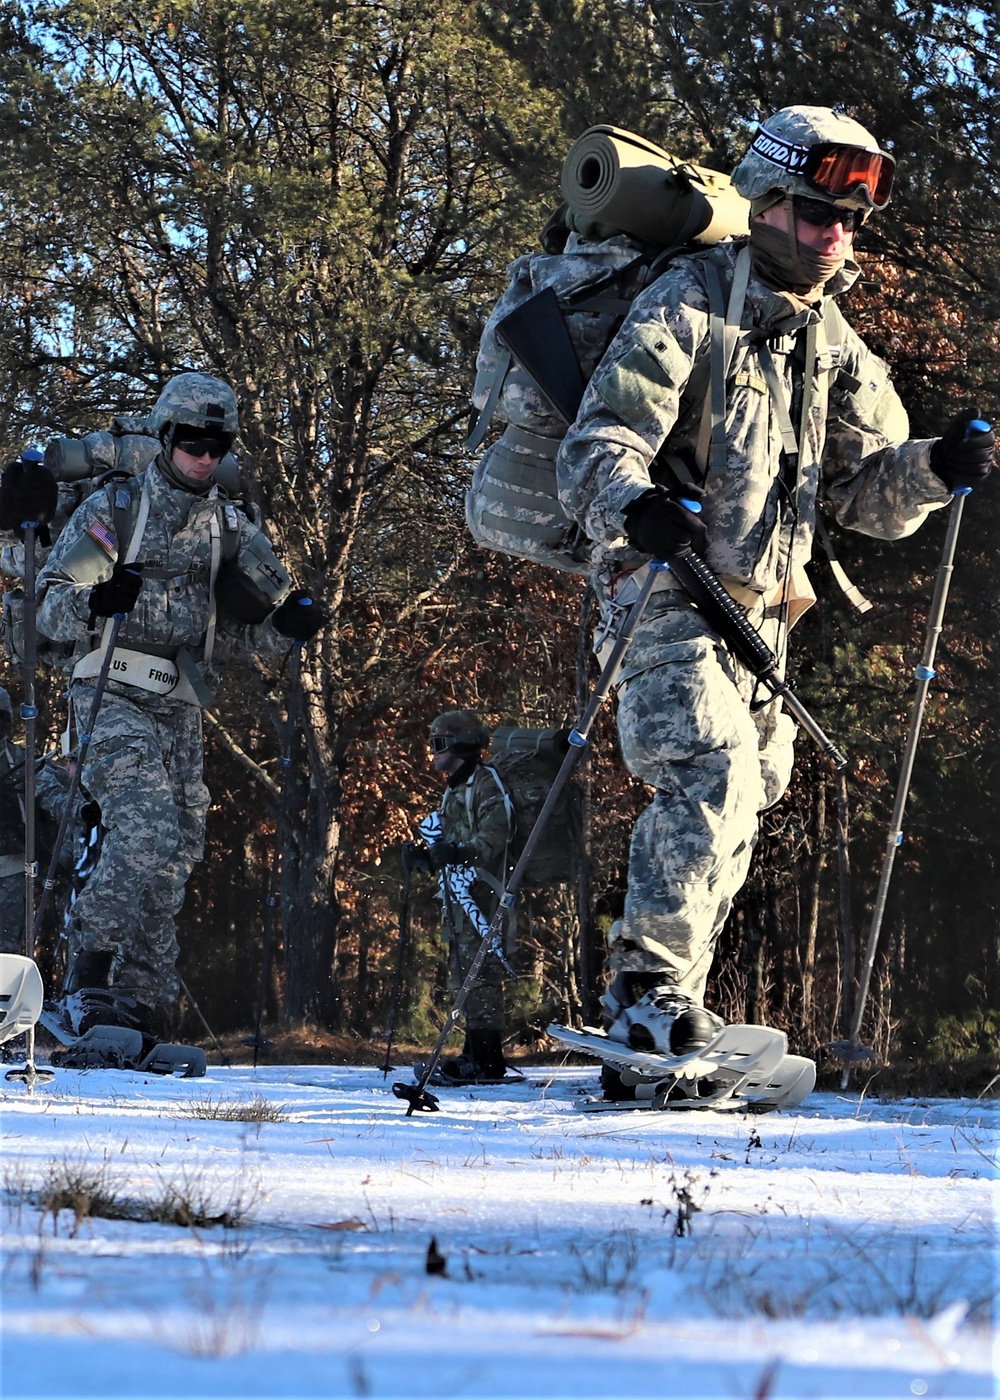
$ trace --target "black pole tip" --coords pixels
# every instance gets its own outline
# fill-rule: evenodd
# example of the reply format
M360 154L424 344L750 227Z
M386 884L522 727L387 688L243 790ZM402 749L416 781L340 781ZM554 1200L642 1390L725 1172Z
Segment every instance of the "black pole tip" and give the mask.
M263 1036L249 1036L241 1040L239 1044L255 1050L268 1051L274 1049L274 1043Z
M850 1063L866 1060L873 1060L877 1058L875 1050L871 1047L854 1042L848 1039L831 1042L823 1047L832 1056Z
M395 1082L392 1087L394 1095L408 1103L407 1116L411 1115L414 1111L427 1112L435 1112L439 1110L439 1102L437 1098L418 1085L407 1084L400 1082Z
M46 1084L54 1081L55 1075L53 1071L46 1069L40 1069L33 1065L8 1070L5 1075L5 1080L9 1082L21 1082L31 1087L38 1083Z

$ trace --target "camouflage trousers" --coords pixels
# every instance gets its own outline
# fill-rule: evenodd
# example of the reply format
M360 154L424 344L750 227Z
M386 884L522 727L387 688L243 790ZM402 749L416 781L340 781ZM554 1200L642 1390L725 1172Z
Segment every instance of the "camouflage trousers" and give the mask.
M486 956L465 1004L464 1013L467 1030L491 1029L503 1031L505 1027L503 971L494 957ZM449 986L453 996L457 994L481 944L481 937L455 899L446 895L443 904L442 931L451 948ZM472 890L487 919L491 917L495 898L490 890L483 899L484 886L477 884Z
M0 953L24 953L25 897L25 889L22 857L21 861L22 873L0 877Z
M751 714L753 678L739 667L694 609L671 593L655 595L628 651L619 695L618 726L623 757L630 772L656 790L652 800L633 828L624 914L608 935L612 971L662 971L665 979L701 1002L718 938L734 898L746 878L757 834L759 812L778 800L791 774L794 724L775 702Z
M175 966L179 949L174 926L191 872L202 856L209 795L202 779L203 758L202 719L199 708L131 689L128 696L108 690L102 702L81 780L99 806L105 832L98 860L75 904L69 956L79 951L115 951L111 983L151 1005L174 1002L180 991ZM71 691L78 725L86 722L92 700L92 686L78 681Z

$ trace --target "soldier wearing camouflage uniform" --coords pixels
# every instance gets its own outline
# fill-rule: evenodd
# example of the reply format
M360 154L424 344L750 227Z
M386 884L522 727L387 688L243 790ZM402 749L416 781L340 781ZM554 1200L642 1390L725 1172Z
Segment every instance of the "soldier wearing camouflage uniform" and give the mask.
M289 591L289 578L251 514L222 490L214 477L239 432L236 400L230 386L209 375L185 372L168 382L144 427L160 441L154 459L137 474L98 488L75 510L39 574L38 630L43 637L75 645L70 695L78 729L86 723L114 615L124 618L82 777L87 792L100 806L105 833L96 867L74 906L74 931L62 1009L77 1035L99 1023L150 1028L155 1010L173 1004L179 992L175 922L192 868L202 858L209 793L203 781L202 707L213 702L221 666L238 646L270 657L314 635L324 621L322 609L302 590ZM114 465L129 467L128 436L116 444ZM149 459L147 438L137 460Z
M446 784L439 810L431 821L429 843L406 845L403 853L404 865L411 870L439 871L442 908L442 929L453 950L451 983L457 993L481 944L483 932L494 915L506 875L512 828L504 794L492 772L480 761L490 737L477 716L467 711L449 711L436 718L430 729L433 769L446 778ZM465 1003L466 1039L462 1055L444 1060L438 1068L443 1082L488 1082L503 1079L506 1069L502 1044L505 1021L502 970L495 957L487 956Z
M0 686L0 953L25 953L25 892L24 749L12 742L13 708L8 691ZM50 761L39 765L35 777L35 796L39 819L43 822L46 815L57 825L61 818L69 788L69 775ZM78 820L82 802L77 801L75 814ZM41 829L36 826L36 840Z
M968 432L974 411L956 418L940 440L908 440L908 420L881 362L828 303L859 276L851 254L854 232L889 196L894 164L862 126L825 108L791 106L762 125L732 181L751 204L750 237L680 259L638 299L589 384L580 413L560 448L557 465L561 503L595 545L595 584L610 631L636 595L644 558L698 550L780 656L793 617L809 600L801 567L810 556L818 494L825 493L841 525L884 540L907 536L960 485L979 483L989 472L994 450L992 433ZM610 931L610 967L618 975L605 998L609 1035L638 1048L678 1053L704 1045L721 1024L702 1004L715 943L751 860L760 812L780 797L791 773L793 725L776 702L751 713L754 683L668 574L664 572L627 655L619 696L618 726L625 764L656 793L634 827L624 916ZM711 349L713 317L729 360L724 414L680 402L697 360Z

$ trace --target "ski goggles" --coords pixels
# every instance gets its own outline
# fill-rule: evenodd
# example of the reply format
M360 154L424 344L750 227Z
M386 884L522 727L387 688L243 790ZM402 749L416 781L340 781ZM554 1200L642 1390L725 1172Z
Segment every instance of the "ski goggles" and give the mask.
M864 221L864 212L855 208L847 208L824 201L803 196L793 196L792 203L794 214L806 223L819 228L831 227L837 223L841 224L845 232L854 232L862 226Z
M807 147L779 138L762 127L756 133L751 149L765 160L806 181L831 199L844 199L859 194L863 189L874 208L881 209L889 203L895 171L895 159L887 153L879 150L873 151L837 143L818 143Z
M221 460L229 450L231 445L231 439L214 437L188 437L178 436L174 438L173 447L180 450L193 457L199 458L206 455L216 460Z
M876 210L884 208L889 202L894 178L895 160L886 153L836 145L818 145L810 148L803 174L815 187L837 199L846 198L864 189Z
M450 751L454 751L460 756L478 751L483 745L478 734L467 734L463 735L432 735L429 739L429 745L434 755L438 755Z

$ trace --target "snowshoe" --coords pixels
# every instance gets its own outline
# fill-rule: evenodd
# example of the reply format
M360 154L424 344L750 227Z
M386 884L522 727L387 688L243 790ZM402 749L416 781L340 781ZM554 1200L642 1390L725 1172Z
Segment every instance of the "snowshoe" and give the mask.
M495 1085L505 1082L508 1069L503 1055L502 1032L495 1028L474 1028L467 1031L465 1045L461 1054L441 1060L427 1082L436 1087L464 1087L470 1085ZM414 1066L416 1080L421 1079L425 1066ZM515 1072L514 1078L523 1077Z
M508 1079L506 1065L502 1070L483 1068L469 1055L463 1054L440 1062L426 1082L435 1087L463 1088L467 1086L498 1085ZM425 1065L417 1062L413 1067L415 1081L419 1081L424 1073ZM516 1074L512 1078L524 1077Z
M25 1083L31 1090L37 1084L50 1082L55 1078L50 1070L38 1068L34 1062L30 1037L27 1051L20 1054L8 1043L21 1035L27 1035L37 1022L43 1003L43 984L37 967L32 959L19 954L0 954L0 1061L7 1063L23 1060L23 1064L18 1064L6 1071L4 1077L6 1081Z
M585 1027L581 1032L553 1024L547 1033L574 1049L600 1059L617 1076L604 1075L604 1087L613 1091L603 1102L609 1107L694 1108L744 1109L758 1105L761 1111L796 1105L810 1092L815 1080L815 1067L811 1061L788 1055L785 1033L765 1027L740 1025L725 1026L706 1044L686 1054L674 1055L633 1050L594 1028Z
M25 1033L38 1021L43 1004L43 984L37 966L33 960L20 954L0 954L0 1043Z
M200 1047L162 1042L134 1026L118 1024L90 1024L82 1034L76 1032L72 1017L64 1004L73 998L64 998L62 1002L45 1004L39 1021L64 1048L53 1052L50 1062L57 1067L79 1069L105 1068L186 1077L203 1077L208 1069L205 1053Z
M158 1042L136 1030L118 1026L98 1026L91 1027L84 1035L51 1054L51 1062L55 1067L78 1069L104 1069L133 1070L140 1073L186 1077L204 1077L207 1067L205 1052L199 1047Z

